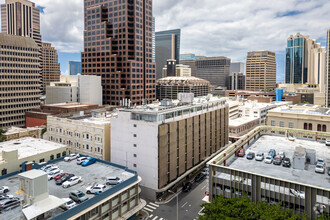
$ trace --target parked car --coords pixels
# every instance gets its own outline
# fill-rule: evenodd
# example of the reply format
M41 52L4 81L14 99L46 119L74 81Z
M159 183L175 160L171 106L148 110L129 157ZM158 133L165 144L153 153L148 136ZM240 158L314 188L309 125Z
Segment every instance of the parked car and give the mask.
M86 193L89 194L93 194L97 192L100 193L104 192L106 190L106 186L101 184L96 184L92 186L86 188Z
M192 184L193 183L189 182L183 185L183 192L189 192L192 188Z
M0 193L3 194L9 192L9 187L7 186L1 186L0 189Z
M2 200L11 199L15 197L12 195L0 195L0 201Z
M238 153L237 154L238 157L244 157L245 155L245 149L240 149Z
M0 211L6 210L7 209L11 209L19 206L20 204L20 200L17 198L11 198L13 199L8 199L0 201Z
M72 174L65 174L67 175L63 175L60 179L56 180L56 185L61 185L65 182L72 177L74 177L74 175Z
M326 146L330 146L330 140L326 140L325 143Z
M273 161L273 157L268 155L268 156L265 157L264 162L268 164L271 164Z
M76 163L78 164L76 165L81 165L82 163L83 162L89 158L87 157L81 157L79 158L78 158Z
M75 159L79 158L81 156L77 153L72 153L74 154L71 154L65 157L64 160L64 161L68 162Z
M107 185L116 185L122 182L122 180L118 177L107 177L106 184Z
M66 210L68 210L76 206L77 204L76 202L69 198L64 198L63 200L66 202L60 207Z
M322 163L318 163L315 168L315 172L317 173L321 173L324 174L325 173L325 169L323 164Z
M92 157L88 158L87 160L83 161L81 165L84 166L88 166L96 162L96 159L94 158L90 158Z
M258 152L255 158L256 161L263 161L264 159L264 153L260 152Z
M275 149L271 149L268 154L270 156L274 158L276 156L276 152Z
M202 173L198 173L200 174L196 175L195 180L195 182L199 182L203 180L204 179L206 175Z
M327 169L327 173L330 177L330 167L328 167Z
M68 175L68 173L61 173L59 174L54 177L54 179L55 181L61 178L65 175Z
M48 174L48 180L51 180L56 176L64 172L63 171L63 170L58 169L53 171L49 173Z
M282 160L285 158L285 152L280 152L279 151L278 156L280 156Z
M204 168L201 172L202 174L207 175L209 174L209 168L208 167Z
M47 174L54 172L60 169L56 166L57 167L54 167L44 170Z
M82 182L82 180L81 176L74 176L72 177L63 183L62 186L63 188L67 188L71 186L75 185L81 182Z
M246 158L250 160L254 159L255 155L255 153L251 152L249 152L246 157Z
M286 157L285 157L282 162L282 166L285 167L291 167L291 163L290 158Z
M78 203L84 202L84 201L88 200L88 197L82 192L78 190L77 190L70 192L69 197L69 198Z
M279 155L275 156L275 157L273 161L273 164L276 165L281 165L282 161L281 157Z
M320 158L318 158L316 162L316 164L322 164L324 167L325 163L324 159Z
M40 168L40 170L44 171L49 169L53 167L57 167L57 166L53 164L50 164L46 165Z

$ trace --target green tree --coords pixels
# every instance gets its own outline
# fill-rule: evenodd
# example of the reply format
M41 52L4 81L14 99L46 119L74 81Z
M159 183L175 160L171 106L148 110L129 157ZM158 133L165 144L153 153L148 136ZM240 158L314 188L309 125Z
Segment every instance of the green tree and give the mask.
M5 131L1 128L0 129L0 142L2 142L6 141L6 136L4 135Z

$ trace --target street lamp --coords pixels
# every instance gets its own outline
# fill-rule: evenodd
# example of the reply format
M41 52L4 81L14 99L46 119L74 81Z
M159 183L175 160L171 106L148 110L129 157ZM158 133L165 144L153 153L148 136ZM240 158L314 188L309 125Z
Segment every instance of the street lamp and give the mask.
M175 195L176 196L177 204L177 220L179 220L179 205L178 198L178 194L177 194L174 192L170 190L167 191Z

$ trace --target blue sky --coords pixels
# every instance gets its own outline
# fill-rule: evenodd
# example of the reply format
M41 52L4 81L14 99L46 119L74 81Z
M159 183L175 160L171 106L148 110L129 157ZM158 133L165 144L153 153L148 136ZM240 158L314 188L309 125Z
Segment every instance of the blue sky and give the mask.
M325 47L326 30L330 28L330 0L324 0L234 0L153 0L154 8L153 12L156 19L156 31L181 28L181 53L186 52L198 53L208 56L226 56L235 61L245 62L247 51L268 50L276 52L277 56L277 76L279 80L283 79L286 40L290 35L294 35L298 32L317 40ZM41 20L41 31L44 42L49 42L58 49L62 73L67 73L67 65L69 60L80 60L80 53L83 49L83 0L33 0L42 9ZM2 4L5 0L0 0Z

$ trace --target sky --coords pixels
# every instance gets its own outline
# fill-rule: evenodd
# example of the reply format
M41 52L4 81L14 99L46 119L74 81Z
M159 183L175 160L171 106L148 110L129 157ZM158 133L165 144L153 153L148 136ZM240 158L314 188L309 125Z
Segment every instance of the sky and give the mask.
M247 51L268 50L276 52L277 56L277 68L278 82L284 78L285 45L288 37L299 32L304 35L308 35L325 46L326 30L330 28L330 0L324 0L208 0L153 0L153 12L156 19L156 31L181 28L181 53L186 52L198 53L208 56L226 56L235 61L241 61L245 62ZM33 0L41 10L41 30L43 41L52 43L58 51L62 74L67 74L68 60L80 60L80 54L83 49L83 0ZM5 0L0 0L2 4Z

